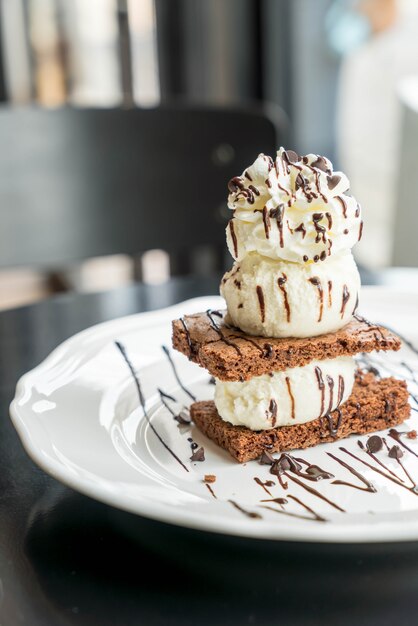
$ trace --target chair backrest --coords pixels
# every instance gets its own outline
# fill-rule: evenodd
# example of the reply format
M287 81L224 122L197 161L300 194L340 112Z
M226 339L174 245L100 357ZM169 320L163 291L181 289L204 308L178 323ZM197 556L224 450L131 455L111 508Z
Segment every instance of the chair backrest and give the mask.
M49 110L37 108L0 108L0 267L23 265L58 267L70 261L96 256L119 253L135 254L154 248L161 248L170 252L194 246L224 244L224 234L221 222L225 220L226 182L239 172L260 152L272 153L277 147L279 139L278 124L259 109L241 109L193 108L176 105L149 109L102 109L88 110L68 108Z
M403 113L400 149L400 155L398 161L398 172L396 206L393 218L393 247L392 264L399 266L418 266L418 241L417 237L418 229L418 77L404 79L399 89L399 94L402 105Z

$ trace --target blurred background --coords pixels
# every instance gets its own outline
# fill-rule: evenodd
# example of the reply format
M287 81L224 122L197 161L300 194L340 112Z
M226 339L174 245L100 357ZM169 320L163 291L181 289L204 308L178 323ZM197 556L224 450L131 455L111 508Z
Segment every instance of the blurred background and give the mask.
M163 282L172 274L219 272L230 263L226 256L222 223L226 221L226 183L232 175L239 174L256 153L284 145L300 153L313 152L327 156L351 179L351 190L364 207L365 225L363 240L354 251L360 264L371 272L392 266L418 267L418 0L0 0L0 309L22 305L61 291L105 290L139 280L152 283Z

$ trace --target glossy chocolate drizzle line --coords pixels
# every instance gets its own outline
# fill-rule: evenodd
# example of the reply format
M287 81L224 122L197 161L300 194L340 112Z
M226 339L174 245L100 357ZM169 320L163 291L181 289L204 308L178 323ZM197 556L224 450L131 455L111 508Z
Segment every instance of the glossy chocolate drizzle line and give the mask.
M264 323L265 319L265 306L264 295L263 290L261 286L256 286L256 291L259 303L261 319L261 322Z
M321 322L323 314L323 303L324 295L321 281L320 281L319 277L315 276L310 278L309 277L308 281L317 288L318 292L319 304L319 313L318 317L317 322Z
M289 377L285 376L287 377L285 378L288 391L290 397L291 405L291 415L292 419L295 419L295 400L292 392L291 383Z
M266 239L269 239L270 233L270 228L271 224L270 223L270 219L267 206L264 206L262 213L263 215L263 221Z
M309 169L314 173L315 177L315 183L318 194L320 195L324 203L328 203L328 200L326 196L321 192L319 182L319 171L310 165L306 164Z
M313 510L296 497L291 497L309 512L312 514L312 517L290 512L285 510L275 508L271 506L265 505L261 505L261 507L267 510L272 511L278 514L306 521L311 521L326 522L327 520L314 512ZM272 501L274 502L278 499L274 499ZM265 500L265 502L269 502L269 500Z
M208 309L206 312L206 316L208 317L210 324L211 328L215 331L223 342L228 345L235 349L239 356L242 356L242 353L239 347L235 343L231 341L227 338L213 318L213 315L219 314L217 313L219 312Z
M233 220L230 220L229 223L229 227L232 240L233 241L234 255L236 258L238 255L238 244L233 223Z
M360 222L359 230L358 241L360 241L362 237L363 229L363 221Z
M323 378L322 369L321 371L320 367L316 366L315 369L315 373L317 378L318 386L318 387L321 392L321 404L320 413L319 417L323 415L324 411L325 397L325 384Z
M393 428L389 430L389 436L396 441L405 449L416 457L418 457L418 454L411 448L406 444L404 442L401 437L401 435L397 430Z
M316 521L324 522L328 521L326 519L315 512L312 508L307 505L297 497L290 494L288 494L288 498L293 500L296 502L306 510L313 515L313 519Z
M147 421L149 426L157 438L163 446L180 465L188 472L190 471L181 460L168 445L158 432L152 423L151 418L150 418L146 409L145 400L139 378L132 363L127 354L125 347L121 342L115 341L116 346L120 352L129 369L135 383L139 399L145 418Z
M271 398L269 405L269 411L271 415L272 423L272 427L275 427L277 419L277 409L278 409L276 400L272 399Z
M326 374L326 379L328 384L329 392L329 402L328 409L327 413L330 413L332 409L333 401L334 379L330 376Z
M330 309L332 306L332 281L330 280L328 280L328 305Z
M372 493L376 493L376 489L372 483L360 473L351 466L331 453L327 452L328 455L360 480L366 487L362 487L339 479L333 481L331 484L340 485L351 487L355 489Z
M206 486L209 491L213 497L213 498L217 499L217 497L213 489L210 484L206 483L205 484Z
M397 485L418 496L418 493L414 489L407 486L391 475L373 466L356 455L352 453L345 448L341 446L339 449L361 463L387 479L391 481Z
M180 378L178 374L177 369L172 359L169 349L164 345L162 345L162 349L166 355L169 362L173 371L173 373L177 381L177 382L181 388L193 401L197 400L196 396L189 390L187 388L183 383Z
M251 518L252 519L262 519L261 515L255 512L249 511L240 506L239 504L234 501L230 499L227 501L235 508L247 517Z
M211 328L217 332L221 340L228 345L234 348L241 357L242 353L239 347L226 336L218 325L213 318L214 314L222 319L222 314L218 311L209 309L206 311L206 315L209 319ZM246 336L240 334L234 337L237 339L241 339L245 342L250 343L260 351L263 356L266 350L255 341ZM237 329L235 329L224 322L225 327L229 330L233 331Z
M186 338L190 352L190 355L192 355L196 352L192 343L190 333L186 323L183 317L181 317L180 320L186 335Z
M341 512L345 513L346 511L341 507L337 504L310 486L305 484L297 478L285 472L285 476L306 490L313 495L326 502L331 506Z
M350 298L350 294L348 290L347 285L344 284L343 288L342 297L342 303L340 311L341 317L342 318L343 318L345 310L347 303Z
M283 219L284 205L282 204L277 207L278 208L272 209L271 209L269 214L271 218L276 219L276 221L279 232L280 247L282 248L284 247L283 232Z
M343 376L339 375L338 378L338 394L337 407L339 407L343 399L345 387L344 379Z
M297 232L301 232L302 234L302 239L304 239L306 235L306 229L303 223L302 222L299 226L294 229L296 233Z
M331 214L328 212L325 213L325 214L328 221L328 229L331 230L333 222Z
M417 485L413 478L411 476L402 462L399 457L395 455L395 457L394 457L396 461L400 466L412 485L412 489L416 492L417 492ZM385 438L383 438L383 441L390 457L390 449Z
M336 198L340 202L342 206L343 214L344 218L347 218L347 205L345 199L341 196L337 195Z
M166 399L170 399L172 401L176 402L176 401L173 397L166 394L160 389L158 387L158 390L160 397L161 402L174 418L178 414L171 408Z
M286 312L286 318L288 323L290 322L291 316L291 312L288 300L288 297L285 285L287 278L286 274L282 273L282 276L278 278L278 285L283 295L283 299Z
M315 243L319 243L321 240L325 245L326 241L326 228L320 224L318 223L323 219L324 215L323 213L315 213L312 215L312 219L316 233Z
M338 415L335 427L333 423L332 415L328 412L320 418L321 422L321 426L323 427L323 420L326 419L329 433L332 437L336 437L339 429L341 425L342 415L341 411L338 407L335 411Z
M355 217L359 217L361 208L359 204L360 203L357 203L357 207L355 213Z
M258 477L254 477L254 480L271 498L272 496L271 492L267 489L267 486L273 486L274 484L274 482L272 481L268 481L264 482Z
M374 324L362 316L356 313L353 316L356 320L362 322L366 324L370 332L374 332L377 338L377 334L379 334L382 340L386 342L386 338L381 329L378 325ZM403 341L403 339L399 333L395 333L400 337ZM386 327L388 331L389 330L392 330L390 329Z
M369 455L373 460L385 470L401 482L404 482L399 476L388 467L370 450L365 447L361 440L358 440L358 445L362 451Z

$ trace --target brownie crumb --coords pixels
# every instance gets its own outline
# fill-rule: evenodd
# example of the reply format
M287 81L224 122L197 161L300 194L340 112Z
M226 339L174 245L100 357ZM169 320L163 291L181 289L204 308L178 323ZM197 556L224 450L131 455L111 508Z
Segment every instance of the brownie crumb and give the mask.
M209 474L204 476L204 482L207 483L212 483L216 482L216 475L213 475Z
M417 437L417 432L416 430L412 430L408 432L407 433L407 438L410 439L416 439Z

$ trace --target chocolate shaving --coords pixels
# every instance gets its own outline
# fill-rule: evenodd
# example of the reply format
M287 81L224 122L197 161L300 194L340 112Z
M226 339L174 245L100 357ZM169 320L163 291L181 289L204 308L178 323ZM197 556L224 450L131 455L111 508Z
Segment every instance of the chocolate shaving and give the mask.
M205 456L204 449L205 448L201 447L195 451L190 458L191 461L194 462L200 462L205 461Z
M332 175L327 177L328 188L331 190L332 190L337 186L341 179L341 176L334 174Z

